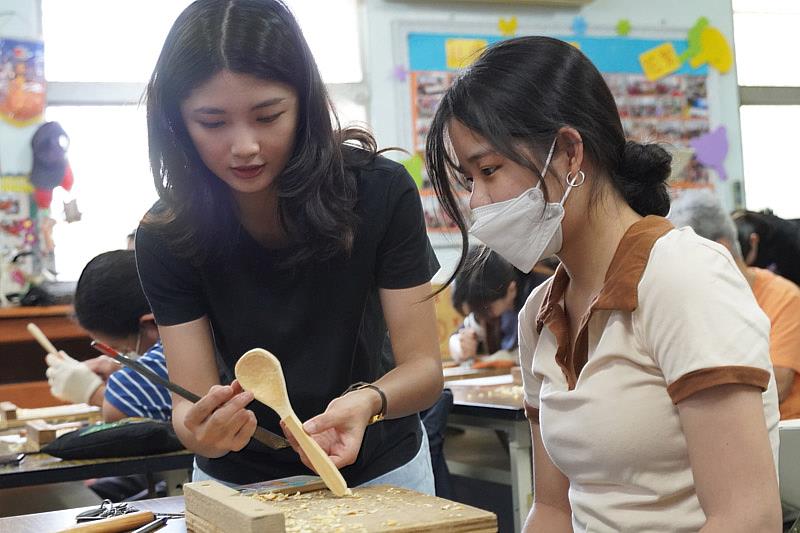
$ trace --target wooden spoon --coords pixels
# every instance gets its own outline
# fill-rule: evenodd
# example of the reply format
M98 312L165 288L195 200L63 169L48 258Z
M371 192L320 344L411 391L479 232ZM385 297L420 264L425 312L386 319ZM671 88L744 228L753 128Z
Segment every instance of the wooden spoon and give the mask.
M247 352L240 358L235 367L235 375L243 389L253 392L255 398L275 411L293 435L315 469L330 490L337 496L351 495L351 492L341 474L329 457L322 449L317 442L306 433L292 408L289 400L284 377L279 360L271 352L257 348Z

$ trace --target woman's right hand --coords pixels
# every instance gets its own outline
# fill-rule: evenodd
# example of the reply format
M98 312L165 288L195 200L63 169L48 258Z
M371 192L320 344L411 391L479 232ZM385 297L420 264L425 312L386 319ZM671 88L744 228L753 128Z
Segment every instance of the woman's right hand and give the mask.
M257 426L256 414L244 408L254 399L252 392L244 391L237 380L229 386L215 385L210 388L207 394L187 410L184 419L184 425L192 434L198 446L195 452L206 457L213 458L221 457L232 451L238 451L245 447L253 435Z

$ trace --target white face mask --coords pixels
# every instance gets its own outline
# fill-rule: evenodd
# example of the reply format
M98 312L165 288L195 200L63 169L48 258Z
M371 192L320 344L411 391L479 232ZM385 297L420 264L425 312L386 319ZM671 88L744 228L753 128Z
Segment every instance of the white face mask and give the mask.
M133 360L138 360L141 356L140 351L141 335L141 331L137 334L137 338L134 350L128 352L124 355Z
M554 139L541 173L542 178L535 187L525 191L516 198L476 208L472 211L473 223L470 229L470 233L504 258L522 272L530 272L538 261L548 258L560 251L562 244L562 233L561 222L564 216L564 203L573 187L580 186L585 178L580 170L573 181L568 178L564 195L559 203L547 203L540 186L549 166L555 148L556 140Z

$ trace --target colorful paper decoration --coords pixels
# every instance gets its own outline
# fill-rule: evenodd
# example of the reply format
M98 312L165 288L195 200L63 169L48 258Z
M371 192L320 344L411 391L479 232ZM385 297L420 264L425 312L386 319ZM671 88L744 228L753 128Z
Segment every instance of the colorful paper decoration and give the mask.
M3 89L0 93L0 118L13 126L22 127L33 124L41 120L45 105L45 83L43 63L43 43L38 41L26 41L0 38L0 78L5 81Z
M586 31L587 31L588 25L584 17L580 16L575 16L571 25L573 33L577 36L581 36L585 35Z
M8 192L31 193L35 190L33 186L26 175L8 175L4 176L0 176L0 192Z
M639 55L639 60L645 75L650 81L654 81L674 72L680 68L682 63L677 54L673 44L670 42L666 42Z
M395 65L392 70L392 77L395 81L402 82L407 81L408 75L408 71L404 65Z
M631 30L631 22L627 19L622 19L618 21L616 27L616 31L617 35L624 36L628 36Z
M686 50L679 56L682 62L694 57L701 52L701 35L704 29L710 24L706 17L700 17L690 29L687 36L688 46Z
M449 69L460 69L468 66L477 59L480 54L488 45L487 39L470 39L452 38L445 41L446 60L446 64Z
M500 18L498 22L498 30L502 36L512 37L516 34L518 26L518 21L516 16L511 16L508 20L504 18Z
M401 163L412 177L418 188L422 188L423 182L423 172L424 162L422 158L419 154L416 154L410 158L401 161Z
M689 60L692 68L697 68L706 63L717 69L721 73L727 73L733 65L733 52L725 37L718 29L711 27L707 27L702 30L700 37L700 52Z
M728 153L729 145L725 126L720 126L713 131L697 137L689 141L690 146L694 148L697 159L700 163L715 170L721 180L727 180L727 174L724 167L724 161Z

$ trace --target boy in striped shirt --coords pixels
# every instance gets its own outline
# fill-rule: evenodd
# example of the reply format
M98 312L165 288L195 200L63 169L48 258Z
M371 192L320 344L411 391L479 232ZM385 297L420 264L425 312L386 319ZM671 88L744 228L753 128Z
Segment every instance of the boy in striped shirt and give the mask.
M167 375L166 364L153 315L139 283L133 250L117 250L98 255L87 264L78 281L75 294L75 312L79 323L92 337L128 355L166 379ZM160 420L171 420L171 399L169 391L106 356L78 362L63 352L47 355L47 375L53 395L68 401L102 406L104 420L108 422L127 417L144 417Z

